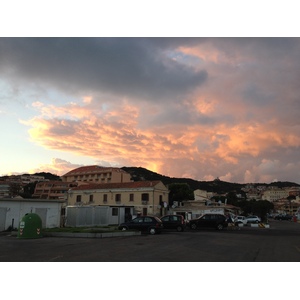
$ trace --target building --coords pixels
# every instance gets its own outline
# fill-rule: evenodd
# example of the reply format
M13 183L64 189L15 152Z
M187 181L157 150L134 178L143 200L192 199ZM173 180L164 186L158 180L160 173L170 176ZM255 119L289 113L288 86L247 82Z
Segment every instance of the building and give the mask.
M40 182L36 184L34 193L32 196L33 198L44 199L59 199L66 200L67 196L67 193L69 189L78 185L75 183L71 183L59 181L49 181L45 182Z
M97 184L93 183L71 188L68 192L67 202L69 206L75 205L79 206L86 205L92 205L119 206L133 207L133 215L145 215L150 214L159 216L165 211L168 205L168 201L169 189L160 181L135 181L137 182L107 183Z
M22 175L21 174L20 179L23 185L25 185L31 183L44 181L48 181L48 179L45 179L44 176L32 175Z
M108 167L104 167L96 165L91 165L93 166L88 166L80 167L69 172L62 176L61 175L62 182L78 182L79 185L83 183L102 183L100 184L109 183L120 183L131 182L131 175L123 170L119 168Z
M3 198L10 197L10 185L8 183L4 182L0 182L0 198Z
M287 198L289 195L288 191L278 188L272 188L264 191L262 196L262 200L266 200L272 202L283 198Z
M42 220L42 224L43 228L49 228L60 227L62 220L62 206L65 201L59 200L48 200L32 199L15 198L11 199L0 199L0 231L8 230L10 228L18 228L20 222L23 217L26 213L35 213L39 215Z
M204 205L206 204L202 201L198 201L188 200L183 202L180 206L173 208L170 209L170 213L183 215L186 220L197 218L202 215L207 213L211 213L228 214L238 215L241 213L241 209L238 207L231 205L220 203L212 203L209 205Z
M197 201L204 201L204 202L211 199L214 195L214 193L212 192L207 192L206 190L196 189L198 190L194 190L194 199Z

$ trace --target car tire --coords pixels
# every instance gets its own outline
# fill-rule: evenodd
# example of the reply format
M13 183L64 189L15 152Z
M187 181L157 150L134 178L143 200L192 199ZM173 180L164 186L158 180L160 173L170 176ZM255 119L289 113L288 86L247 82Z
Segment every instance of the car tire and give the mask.
M193 222L190 226L190 227L192 230L196 230L197 229L197 225L194 223Z
M124 226L120 229L123 231L129 230L128 229L128 228Z
M218 230L222 230L223 229L223 225L222 224L218 224L217 227Z
M153 235L157 233L156 229L154 228L150 228L149 231L150 234Z
M176 230L177 228L177 232L182 232L183 231L183 227L181 226L177 226Z

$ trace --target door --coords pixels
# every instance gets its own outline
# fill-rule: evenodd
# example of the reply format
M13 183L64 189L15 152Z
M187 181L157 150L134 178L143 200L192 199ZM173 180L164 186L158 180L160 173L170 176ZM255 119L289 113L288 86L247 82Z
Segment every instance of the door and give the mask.
M163 223L164 228L166 229L170 229L170 216L166 216L162 218L161 219Z
M213 215L207 214L205 215L201 218L199 219L198 224L199 227L211 227L212 225L212 221L211 216Z
M130 221L132 220L131 209L130 207L125 207L125 222Z
M2 208L1 206L0 211L0 231L2 231L6 230L5 226L6 222L6 216L7 210L6 208Z

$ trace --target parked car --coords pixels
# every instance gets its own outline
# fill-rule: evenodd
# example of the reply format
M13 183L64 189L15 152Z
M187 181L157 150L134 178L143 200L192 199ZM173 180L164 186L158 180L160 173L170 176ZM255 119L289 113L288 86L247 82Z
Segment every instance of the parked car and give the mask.
M290 220L288 221L292 220L293 216L288 214L283 215L285 214L280 214L274 217L276 218L273 219L278 220Z
M135 218L130 221L125 222L120 224L118 227L119 230L131 230L129 229L139 230L143 232L147 232L151 234L155 234L161 232L163 228L163 224L161 220L159 218L151 216L141 216Z
M247 223L246 217L244 216L236 216L234 220L234 223L237 224L242 223L240 224L246 225Z
M179 232L185 231L184 230L186 226L186 223L183 216L181 215L166 215L160 218L163 223L163 228L166 229L175 229Z
M254 215L250 215L252 216L248 216L246 217L247 223L260 223L261 221L261 220L258 216Z
M201 228L215 228L219 230L221 230L229 225L226 219L226 216L221 214L205 214L199 217L200 218L190 220L189 223L189 227L194 230Z

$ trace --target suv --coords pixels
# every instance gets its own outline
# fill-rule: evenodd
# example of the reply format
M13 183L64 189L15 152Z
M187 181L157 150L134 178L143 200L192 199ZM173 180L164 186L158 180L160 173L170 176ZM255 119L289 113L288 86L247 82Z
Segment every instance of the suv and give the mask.
M186 224L183 216L181 215L167 215L160 218L163 224L164 229L175 229L179 232L181 232L185 230Z
M261 220L258 216L252 215L250 216L248 216L246 217L247 223L260 223L261 221Z
M151 216L141 216L135 218L130 221L122 223L118 226L119 231L120 230L127 230L131 229L138 230L152 234L160 233L161 232L163 228L163 224L161 220L159 218Z
M190 220L189 223L189 227L194 230L199 229L197 228L208 227L215 228L219 230L221 230L229 225L226 219L225 215L219 214L205 214L199 217L200 218Z

